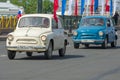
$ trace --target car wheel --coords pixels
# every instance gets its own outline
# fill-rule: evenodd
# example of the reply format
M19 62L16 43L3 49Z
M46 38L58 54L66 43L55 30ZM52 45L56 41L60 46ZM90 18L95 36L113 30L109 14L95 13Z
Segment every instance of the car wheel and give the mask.
M74 43L74 48L77 49L79 48L79 43Z
M106 37L102 45L102 48L106 49L108 44L107 39Z
M50 41L47 51L46 50L44 54L46 59L51 59L52 57L52 51L53 51L52 47L52 43Z
M64 47L60 49L59 50L59 56L61 57L65 56L66 50L66 45L64 45Z
M111 44L111 47L116 47L117 43L117 42L116 38Z
M10 60L14 59L16 55L16 51L12 51L8 50L8 57Z
M26 52L26 54L29 58L30 57L32 56L32 52Z
M88 48L89 46L89 44L85 44L85 47Z

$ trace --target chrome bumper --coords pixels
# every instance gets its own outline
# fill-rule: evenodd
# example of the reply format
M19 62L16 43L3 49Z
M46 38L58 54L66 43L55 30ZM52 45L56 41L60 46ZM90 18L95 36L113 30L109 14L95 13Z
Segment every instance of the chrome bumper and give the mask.
M37 51L35 52L40 51L46 51L46 47L38 46L7 46L5 47L9 50L18 51Z

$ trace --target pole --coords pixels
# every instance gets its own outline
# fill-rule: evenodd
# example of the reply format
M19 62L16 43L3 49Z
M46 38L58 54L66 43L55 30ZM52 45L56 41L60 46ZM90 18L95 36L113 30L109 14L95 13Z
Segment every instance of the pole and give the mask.
M38 13L42 13L42 0L38 0Z

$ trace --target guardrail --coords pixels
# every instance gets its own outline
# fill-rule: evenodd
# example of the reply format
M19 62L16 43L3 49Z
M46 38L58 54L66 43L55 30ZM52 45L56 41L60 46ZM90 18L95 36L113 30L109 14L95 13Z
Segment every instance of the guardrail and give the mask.
M7 33L12 31L16 28L17 20L18 20L16 16L8 16L10 17L5 16L1 16L0 19L0 34L2 34Z
M16 16L4 17L6 16L1 16L0 21L0 29L15 29L17 23L17 19Z

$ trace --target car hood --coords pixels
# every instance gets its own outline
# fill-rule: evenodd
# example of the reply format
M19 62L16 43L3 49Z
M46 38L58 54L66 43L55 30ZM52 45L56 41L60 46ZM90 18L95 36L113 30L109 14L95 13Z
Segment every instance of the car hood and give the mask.
M23 28L25 29L22 28L20 29L16 29L14 32L14 36L22 36L20 37L28 36L33 37L31 36L38 37L41 35L41 34L50 32L50 30L45 28Z
M99 27L93 26L86 27L88 26L84 27L79 27L77 31L79 32L86 33L97 33L99 31L104 29L106 27L98 26Z

